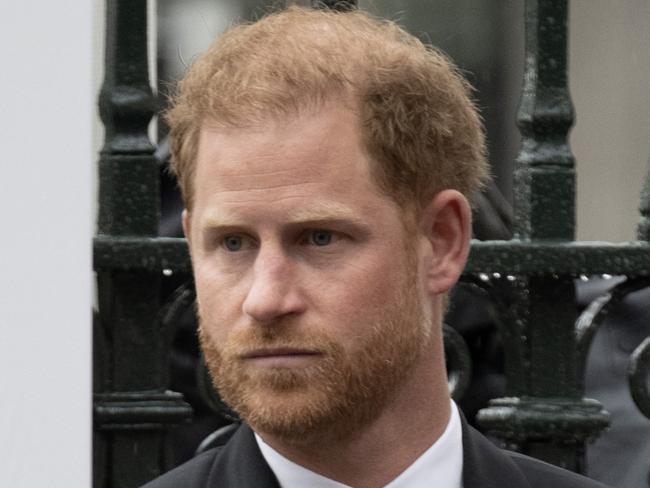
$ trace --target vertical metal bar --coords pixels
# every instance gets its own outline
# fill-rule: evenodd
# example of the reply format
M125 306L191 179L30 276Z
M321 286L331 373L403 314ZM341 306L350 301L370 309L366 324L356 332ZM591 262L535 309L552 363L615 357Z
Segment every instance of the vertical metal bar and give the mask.
M146 0L106 0L106 33L105 76L99 102L100 114L105 127L105 142L100 163L100 203L98 227L99 234L120 235L156 235L159 213L158 173L153 156L154 149L148 137L148 126L155 111L155 99L149 84L147 50Z
M516 236L521 239L573 240L575 216L575 179L574 160L567 141L567 133L574 121L573 108L568 91L567 78L567 29L568 11L567 0L526 0L526 54L523 90L517 121L522 137L522 146L515 166L515 224Z
M606 424L606 416L598 402L582 400L582 384L577 363L575 324L577 317L574 278L559 270L557 275L537 275L524 278L524 286L513 290L520 305L518 320L525 340L525 372L523 390L518 391L519 399L496 399L487 410L480 413L479 420L484 426L523 452L575 471L584 472L585 439L595 436ZM515 233L518 240L570 241L574 239L575 213L575 177L574 160L567 141L567 133L573 122L573 109L567 86L567 32L568 10L567 0L526 0L526 57L523 90L517 122L522 136L522 147L515 166Z
M165 393L167 381L167 341L159 321L160 273L148 271L124 271L100 270L97 274L99 316L95 330L95 345L102 350L101 361L95 361L95 462L94 485L104 487L136 487L163 472L168 466L165 454L165 430L189 412L179 395ZM154 149L148 137L148 126L155 111L156 102L149 83L147 48L147 0L106 0L106 36L105 77L99 100L100 114L105 126L105 142L99 162L99 199L98 234L106 238L117 238L121 236L156 236L159 216L159 173L153 154Z

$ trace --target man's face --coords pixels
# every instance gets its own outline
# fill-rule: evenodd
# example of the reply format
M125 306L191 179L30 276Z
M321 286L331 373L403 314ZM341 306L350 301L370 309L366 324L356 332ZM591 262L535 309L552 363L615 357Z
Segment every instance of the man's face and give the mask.
M200 138L195 185L195 204L183 223L190 242L197 292L202 348L215 383L223 399L257 431L295 442L308 441L325 434L342 438L374 420L399 393L399 389L420 358L431 329L430 313L423 305L417 237L406 233L402 212L393 201L380 193L370 174L368 157L363 149L356 115L341 105L330 104L318 111L248 129L203 129Z

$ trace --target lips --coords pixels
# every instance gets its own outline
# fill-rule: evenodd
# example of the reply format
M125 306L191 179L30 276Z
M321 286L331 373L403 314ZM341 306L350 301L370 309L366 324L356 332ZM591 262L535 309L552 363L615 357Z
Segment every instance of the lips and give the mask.
M241 355L241 359L249 359L280 358L290 358L294 357L299 358L313 356L321 356L320 352L314 350L295 348L279 347L281 348L270 348L258 349L250 351Z

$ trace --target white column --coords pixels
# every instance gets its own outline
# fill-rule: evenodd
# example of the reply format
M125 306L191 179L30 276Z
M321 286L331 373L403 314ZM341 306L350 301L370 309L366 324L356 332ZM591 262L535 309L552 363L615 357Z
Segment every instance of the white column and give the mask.
M70 488L91 486L91 323L92 289L91 241L93 233L94 169L96 159L93 130L95 122L95 93L93 69L96 65L93 38L94 16L102 14L102 6L87 0L68 0L64 2L22 0L0 2L0 61L0 275L0 486L16 488L29 487Z

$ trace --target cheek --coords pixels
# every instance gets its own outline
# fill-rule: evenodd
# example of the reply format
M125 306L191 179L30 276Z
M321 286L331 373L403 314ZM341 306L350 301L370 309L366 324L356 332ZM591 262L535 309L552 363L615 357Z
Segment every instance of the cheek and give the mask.
M204 270L203 272L195 272L195 281L197 300L197 311L201 319L201 325L205 332L211 335L223 330L234 321L235 307L238 302L235 291L231 288L224 286L223 281Z
M332 285L321 289L321 292L325 298L328 313L339 318L344 317L352 321L366 321L380 318L386 306L394 303L402 293L403 287L407 286L406 279L406 267L404 263L400 265L401 259L393 254L393 256L378 260L355 265L342 272L332 281Z

